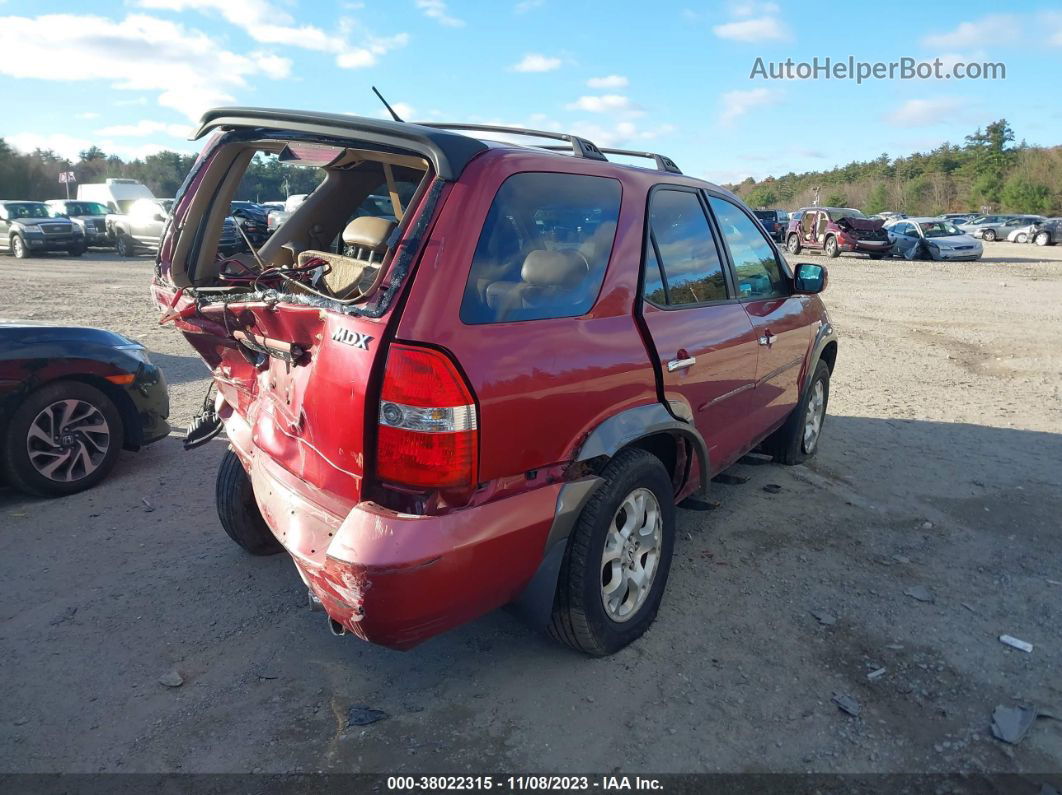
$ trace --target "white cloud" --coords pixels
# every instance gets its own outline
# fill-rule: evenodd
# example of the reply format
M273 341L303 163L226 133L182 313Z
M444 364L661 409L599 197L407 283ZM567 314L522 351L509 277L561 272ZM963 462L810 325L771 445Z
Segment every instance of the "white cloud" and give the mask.
M445 0L415 0L416 7L422 11L424 15L435 20L441 25L448 27L463 27L466 22L450 15Z
M261 43L277 44L314 50L338 52L346 48L343 39L314 26L306 25L297 26L292 16L268 0L137 0L136 4L143 8L181 12L189 10L218 13L228 22L242 29L252 38Z
M927 35L921 40L924 46L934 48L966 48L1011 42L1018 40L1022 28L1017 17L1009 14L996 14L983 17L975 21L965 21L949 32Z
M542 7L545 3L545 0L521 0L516 3L513 10L517 14L523 14L535 9Z
M721 95L722 109L719 120L725 126L731 125L739 118L755 108L772 104L778 101L781 97L775 92L763 87L749 90L738 90L727 92Z
M885 115L885 121L891 125L901 127L913 127L926 126L954 120L966 109L967 104L964 100L953 97L942 97L934 99L912 99L905 102L898 108Z
M1039 21L1047 33L1047 43L1051 46L1058 47L1062 47L1062 12L1056 11L1044 11L1039 16Z
M629 112L640 113L627 96L616 94L606 94L593 96L582 96L577 101L568 104L566 108L570 110L581 110L594 113L609 112Z
M561 58L549 57L535 53L529 53L524 56L523 59L512 67L513 71L529 73L551 71L560 67L562 63Z
M608 76L598 77L594 77L587 80L587 87L598 89L621 88L627 87L629 82L627 77L613 74Z
M247 88L249 76L286 74L290 67L289 60L262 52L243 55L225 49L217 39L177 23L143 15L130 15L120 21L90 15L54 14L33 18L7 17L0 20L0 73L14 77L61 81L103 81L120 90L156 93L158 104L195 119L208 107L233 101L232 92ZM41 53L62 53L63 57L41 57Z
M395 49L403 47L407 44L409 39L408 34L400 33L390 37L370 39L364 46L351 49L337 56L336 63L339 67L354 69L370 67L377 63L379 57Z
M788 41L791 37L787 27L778 18L767 16L740 20L713 26L712 30L717 37L737 41L751 43L757 43L765 41Z
M87 120L97 119L101 115L97 112L91 111L88 111L75 114L76 118Z
M145 119L133 124L126 124L109 126L96 131L98 135L105 136L132 137L144 137L158 133L165 133L176 138L186 138L191 131L188 125L180 124L171 124L163 122Z
M669 124L661 124L646 128L642 128L632 121L621 121L613 125L607 125L587 123L578 123L568 126L567 131L591 141L600 146L607 147L614 147L633 146L637 144L644 144L657 138L672 133L675 128Z
M729 9L732 16L743 17L749 17L757 15L776 15L780 13L780 8L777 3L771 2L749 2L740 0L737 2L732 2Z

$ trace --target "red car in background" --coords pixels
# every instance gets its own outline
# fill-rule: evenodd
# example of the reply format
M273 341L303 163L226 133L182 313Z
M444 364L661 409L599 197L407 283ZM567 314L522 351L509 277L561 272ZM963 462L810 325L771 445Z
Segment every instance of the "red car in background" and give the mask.
M818 294L826 287L826 268L808 263L791 268L749 210L728 190L685 175L665 156L600 148L576 136L508 128L416 124L310 112L235 108L207 112L197 136L214 133L187 180L161 248L153 294L165 321L172 321L210 366L218 392L214 407L193 424L200 439L223 423L232 447L221 463L216 492L221 525L236 542L256 555L286 550L332 631L403 649L510 602L563 642L590 655L610 654L639 637L654 619L662 597L676 539L675 507L754 447L792 465L815 453L821 435L838 343ZM260 152L321 170L323 181L257 251L221 259L216 242L243 169ZM504 133L562 142L563 151L479 139ZM637 168L607 161L609 153L651 158L656 168ZM389 197L390 217L358 211L370 196Z
M854 208L808 207L793 213L786 232L785 247L790 254L797 255L805 248L822 250L828 257L836 258L843 252L863 253L874 259L880 259L891 254L893 245L883 227L884 221L869 218Z

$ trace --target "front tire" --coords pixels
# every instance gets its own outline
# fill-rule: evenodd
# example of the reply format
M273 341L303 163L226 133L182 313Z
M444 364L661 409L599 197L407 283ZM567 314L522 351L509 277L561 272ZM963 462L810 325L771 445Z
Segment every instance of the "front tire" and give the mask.
M801 243L797 234L794 233L789 235L786 245L786 248L789 253L795 255L799 255L802 249Z
M828 365L820 359L817 363L812 379L798 403L783 425L764 442L762 449L780 463L791 465L799 464L816 454L826 414L829 396L830 371Z
M232 540L249 553L256 555L271 555L282 551L283 547L270 530L262 516L255 499L251 482L238 457L232 450L227 449L218 471L216 483L216 507L222 527Z
M17 259L26 259L29 255L29 251L27 246L21 235L15 234L10 238L10 249L13 255Z
M116 253L122 257L132 257L135 253L135 246L130 237L122 233L118 233L116 239L115 245Z
M124 428L118 409L107 395L91 385L74 381L57 381L46 385L26 397L13 413L0 449L0 467L11 485L24 492L42 496L64 496L91 488L103 480L114 466L124 442Z
M831 235L832 236L827 237L825 241L824 248L826 256L830 258L837 258L840 254L840 249L835 237Z
M75 247L68 249L68 255L72 257L80 257L85 253L87 246L81 246L79 247Z
M674 494L670 477L660 460L646 451L632 448L619 452L602 471L604 481L585 506L570 537L561 569L549 631L553 637L579 651L596 657L612 654L640 637L654 620L666 585L673 553L675 517Z

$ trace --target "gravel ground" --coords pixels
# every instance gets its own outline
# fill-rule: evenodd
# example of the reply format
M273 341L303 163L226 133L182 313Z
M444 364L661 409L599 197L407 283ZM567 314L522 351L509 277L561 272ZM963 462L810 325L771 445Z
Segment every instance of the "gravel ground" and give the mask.
M985 261L968 264L873 262L849 256L829 263L832 283L825 295L841 344L821 453L807 465L788 469L748 457L731 471L747 483L712 486L719 507L708 513L680 512L674 566L659 618L643 639L608 660L586 659L555 645L502 610L403 654L328 634L322 615L306 611L304 590L285 556L257 559L244 555L222 534L213 509L213 479L222 441L186 454L174 438L121 459L110 481L84 495L47 502L0 490L0 772L184 771L669 771L1021 772L1031 775L1062 769L1062 722L1042 717L1016 747L993 740L988 727L995 706L1025 704L1062 712L1062 248L987 243ZM146 295L151 261L89 254L81 260L0 261L0 317L100 325L134 336L149 346L172 384L173 424L183 425L206 391L205 368L171 327L161 328ZM348 711L357 704L383 710L390 718L366 727L348 726ZM1031 655L1000 644L1002 632L1034 643ZM857 701L859 716L846 715L831 700L836 693ZM158 683L173 668L184 678L178 689ZM928 602L904 594L928 588Z

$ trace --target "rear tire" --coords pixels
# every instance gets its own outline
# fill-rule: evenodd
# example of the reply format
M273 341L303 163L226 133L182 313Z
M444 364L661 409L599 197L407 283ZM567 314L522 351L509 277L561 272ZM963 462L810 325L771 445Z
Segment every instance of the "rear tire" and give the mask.
M554 638L579 651L594 656L610 655L642 636L655 618L668 577L674 544L675 506L671 478L660 460L646 451L632 448L619 452L602 471L604 482L587 502L569 539L558 582L549 631Z
M0 467L8 483L21 491L41 496L65 496L91 488L104 479L114 466L124 442L124 428L119 411L110 398L98 389L82 382L62 380L50 383L29 394L14 411L5 433L0 441Z
M786 249L790 254L799 255L802 249L801 243L799 237L795 232L789 235L786 244Z
M255 500L251 482L238 457L232 450L227 449L218 471L216 483L216 507L222 527L232 540L248 552L255 555L271 555L282 551L283 547L270 530L262 516Z
M802 463L817 451L826 414L829 396L830 371L828 365L820 359L817 363L812 379L797 405L784 424L763 443L762 450L773 457L777 462L788 465L794 465ZM814 423L815 427L814 432L809 434L809 423Z

